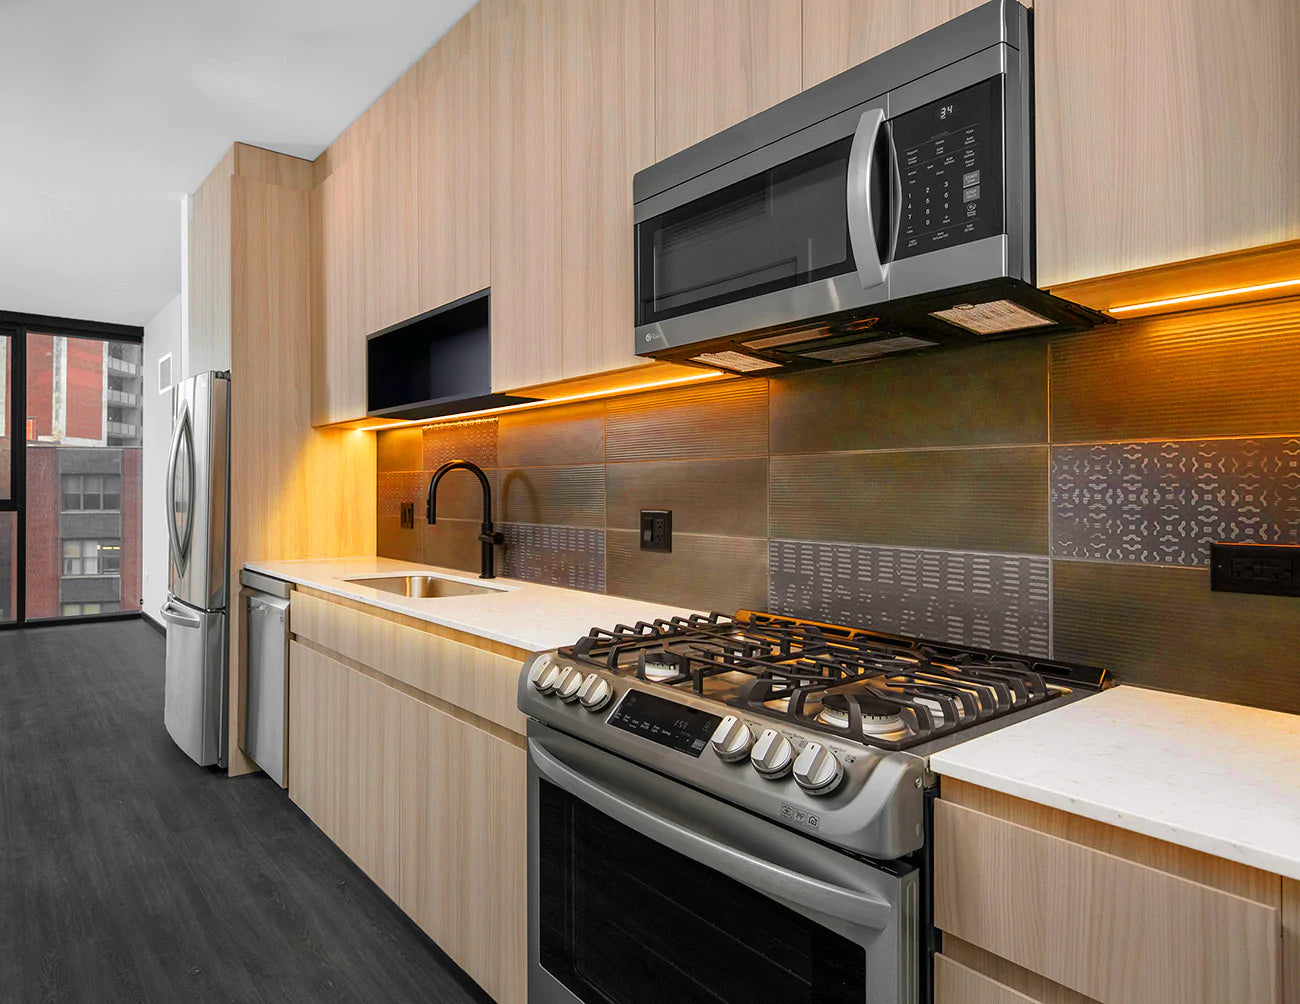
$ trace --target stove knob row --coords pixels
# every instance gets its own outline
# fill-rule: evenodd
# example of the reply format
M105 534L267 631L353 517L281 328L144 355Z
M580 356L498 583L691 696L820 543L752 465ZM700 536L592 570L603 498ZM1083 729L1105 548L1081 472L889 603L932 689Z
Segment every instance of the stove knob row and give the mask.
M711 739L711 746L719 758L726 762L737 762L747 757L754 742L753 734L749 727L734 715L726 715L715 730Z
M571 703L578 699L580 689L586 679L585 674L573 666L562 668L554 686L554 694L566 703Z
M750 756L752 766L763 777L773 780L783 777L790 771L794 758L794 749L789 739L774 729L767 729L762 732L754 746Z
M838 787L843 776L843 768L837 756L829 749L820 743L810 742L800 752L793 765L793 776L798 785L811 795L823 795L830 794Z
M609 703L613 696L613 689L610 683L604 678L594 672L583 680L576 693L577 698L588 711L599 711Z

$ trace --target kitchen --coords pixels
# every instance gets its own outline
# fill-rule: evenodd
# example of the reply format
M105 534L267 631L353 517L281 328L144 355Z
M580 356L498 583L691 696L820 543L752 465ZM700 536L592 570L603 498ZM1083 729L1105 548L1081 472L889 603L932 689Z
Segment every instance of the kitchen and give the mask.
M1298 133L1300 14L1284 0L1236 11L1196 2L737 0L485 0L455 12L332 142L295 157L264 134L239 133L182 205L180 297L138 333L148 381L171 343L184 346L143 449L144 618L0 631L0 667L17 673L5 713L9 880L19 891L0 940L15 999L95 999L74 989L133 970L118 997L176 999L194 928L176 921L172 957L126 935L104 952L62 865L36 867L66 821L22 774L58 792L77 740L31 765L14 752L50 727L31 671L96 645L132 684L116 695L67 680L82 729L99 701L151 737L122 772L160 808L129 826L143 840L166 830L194 885L95 874L119 910L144 909L160 931L199 902L222 928L267 915L205 957L201 999L438 999L553 1002L782 999L832 1002L1300 1002L1300 439L1300 202ZM26 933L70 930L76 948L50 956ZM0 329L31 339L32 312L0 315ZM140 630L145 658L114 633ZM15 486L36 467L10 459Z

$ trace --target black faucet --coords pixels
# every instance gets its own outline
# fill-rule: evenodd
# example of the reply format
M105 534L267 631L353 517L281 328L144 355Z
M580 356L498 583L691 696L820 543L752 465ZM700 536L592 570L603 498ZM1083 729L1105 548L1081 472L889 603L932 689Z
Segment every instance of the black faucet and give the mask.
M502 533L495 531L491 519L491 486L484 472L475 464L469 461L459 459L446 462L433 474L429 485L426 510L427 522L431 525L436 524L436 491L439 482L445 474L454 469L464 469L473 473L478 479L482 487L483 495L483 518L478 539L481 543L481 578L489 579L495 577L494 568L494 545L503 543L504 538Z

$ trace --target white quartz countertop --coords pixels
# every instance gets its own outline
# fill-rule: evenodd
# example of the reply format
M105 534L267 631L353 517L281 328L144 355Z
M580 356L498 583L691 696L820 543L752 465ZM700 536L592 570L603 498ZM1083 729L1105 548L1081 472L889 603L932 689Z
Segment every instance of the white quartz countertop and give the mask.
M245 569L530 651L537 651L572 644L594 627L606 628L697 612L667 605L501 578L481 580L473 573L372 556L360 557L246 562ZM488 585L501 590L482 594L428 598L411 598L347 581L351 578L432 573L476 585Z
M1300 880L1300 716L1125 686L1120 686L958 745L930 758L934 772L1255 867Z

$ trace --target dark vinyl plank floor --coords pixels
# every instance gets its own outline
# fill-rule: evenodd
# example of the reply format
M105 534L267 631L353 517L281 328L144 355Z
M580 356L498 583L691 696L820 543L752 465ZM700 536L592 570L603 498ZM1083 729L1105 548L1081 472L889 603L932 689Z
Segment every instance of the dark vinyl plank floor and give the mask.
M222 772L196 766L173 744L162 723L164 639L142 620L39 628L0 633L0 1001L7 1002L354 1002L481 1002L489 1000L293 804L283 790L262 775L230 779Z

